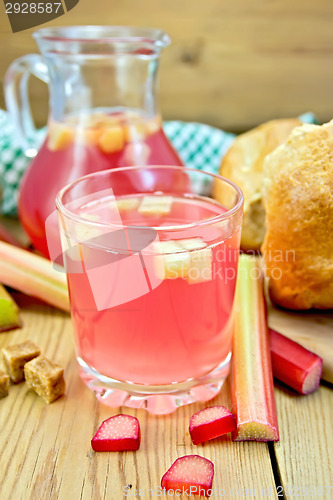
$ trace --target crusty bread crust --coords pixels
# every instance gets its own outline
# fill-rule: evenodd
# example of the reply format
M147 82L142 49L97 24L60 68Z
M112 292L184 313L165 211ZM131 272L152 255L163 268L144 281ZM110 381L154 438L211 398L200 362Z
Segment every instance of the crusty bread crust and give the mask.
M285 119L273 120L263 124L258 127L238 136L227 152L222 161L219 173L232 181L242 189L244 196L244 210L241 246L242 250L258 250L263 242L264 232L264 223L265 215L262 203L261 196L263 173L263 163L266 156L268 154L287 139L292 129L302 123L297 119ZM219 200L223 199L222 185L220 190L216 190L214 197Z
M307 309L311 308L326 309L333 308L333 121L321 126L306 124L293 130L286 142L266 157L264 164L263 196L266 213L266 233L262 249L267 274L269 278L269 289L272 300L281 306L292 309Z

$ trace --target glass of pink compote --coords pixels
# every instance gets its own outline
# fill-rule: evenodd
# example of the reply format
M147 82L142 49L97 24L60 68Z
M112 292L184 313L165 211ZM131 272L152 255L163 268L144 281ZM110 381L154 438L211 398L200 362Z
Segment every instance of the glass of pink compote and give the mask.
M122 406L144 408L155 414L170 413L180 406L197 401L207 401L218 393L228 373L230 358L232 330L232 317L243 207L243 197L239 188L224 178L201 171L172 166L137 167L133 166L95 173L83 177L62 189L56 198L64 261L68 279L77 357L82 378L102 402L114 407ZM137 180L143 178L147 179L145 191L137 192ZM224 203L217 203L211 196L218 189Z

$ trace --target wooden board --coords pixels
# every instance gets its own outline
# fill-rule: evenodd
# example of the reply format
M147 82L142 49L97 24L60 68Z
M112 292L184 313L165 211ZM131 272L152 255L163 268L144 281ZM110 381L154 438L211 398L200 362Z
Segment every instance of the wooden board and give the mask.
M280 442L274 445L281 481L281 489L287 499L312 498L320 498L333 499L333 464L331 458L333 438L333 430L331 418L331 413L333 409L333 400L332 389L321 387L319 391L306 397L298 396L277 390L275 391L280 432Z
M323 386L313 395L300 397L276 390L281 442L271 447L264 443L232 443L229 437L198 446L192 445L188 431L189 416L206 405L200 404L190 405L169 416L153 417L142 410L112 409L100 404L82 382L78 374L75 358L71 323L69 316L17 293L16 297L23 311L24 329L0 334L0 348L29 338L36 342L46 356L65 367L65 376L67 385L66 396L48 406L22 383L11 387L9 397L0 400L0 500L32 500L41 499L80 500L103 499L118 500L125 498L157 498L156 492L163 474L177 457L194 453L207 457L215 463L214 499L226 497L241 498L278 498L277 492L289 485L323 487L325 495L319 497L330 499L329 484L333 484L333 473L330 455L333 444L330 420L333 409L331 390ZM90 441L100 422L119 411L138 416L142 431L141 449L135 453L94 453L90 446ZM227 382L214 403L229 406L229 388ZM286 498L297 498L296 493Z
M90 24L119 24L157 27L169 32L173 44L164 52L161 64L161 106L165 119L179 119L200 121L230 130L242 131L269 119L296 115L312 110L322 122L332 118L333 102L333 69L332 60L333 32L331 24L333 13L333 4L331 0L292 2L288 0L271 1L253 0L238 0L231 2L216 0L170 0L166 1L146 0L124 0L120 1L104 0L80 0L76 7L63 16L43 26ZM33 29L13 34L2 1L0 7L0 43L3 48L0 61L0 81L2 85L6 69L14 59L30 52L36 52L37 48L32 36ZM47 95L46 85L31 81L31 94L33 107L38 125L46 121ZM0 107L4 105L1 96Z

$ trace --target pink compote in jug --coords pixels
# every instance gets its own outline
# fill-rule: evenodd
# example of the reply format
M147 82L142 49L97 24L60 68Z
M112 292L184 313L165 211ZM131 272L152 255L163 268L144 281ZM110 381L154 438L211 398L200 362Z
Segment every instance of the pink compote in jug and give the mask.
M164 133L156 99L158 63L161 50L170 43L168 35L158 29L142 28L91 26L76 26L40 29L34 35L42 55L31 54L14 61L7 73L5 81L6 102L27 155L34 157L22 180L19 197L19 217L34 246L45 255L49 255L45 232L45 221L55 208L55 197L62 187L83 175L116 167L136 165L183 165ZM30 73L49 84L49 118L46 138L38 152L33 147L36 131L31 117L27 93L27 83ZM135 188L138 192L147 191L152 184L154 175L163 175L159 169L143 170L135 179ZM119 185L119 194L134 181L124 173ZM176 172L173 177L167 177L162 181L166 192L177 181ZM60 238L55 230L55 238Z

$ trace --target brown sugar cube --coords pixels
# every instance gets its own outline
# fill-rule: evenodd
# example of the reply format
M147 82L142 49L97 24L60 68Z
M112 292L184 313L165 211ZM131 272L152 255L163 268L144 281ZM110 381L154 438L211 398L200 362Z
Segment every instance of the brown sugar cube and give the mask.
M24 380L24 366L27 362L40 355L40 350L32 341L28 340L19 344L12 345L2 349L3 362L5 369L13 382L16 383L20 382Z
M2 371L0 371L0 398L2 398L8 396L10 382L10 378L8 374L7 374Z
M27 385L31 388L44 399L47 404L51 403L59 397L64 394L65 388L65 383L63 374L64 370L58 365L50 361L41 355L25 364L24 369L25 377Z

